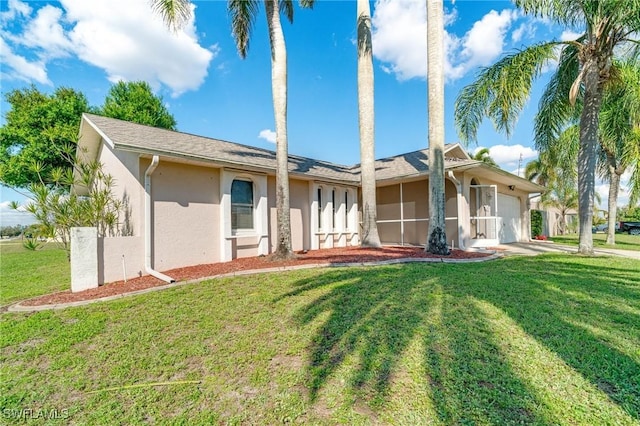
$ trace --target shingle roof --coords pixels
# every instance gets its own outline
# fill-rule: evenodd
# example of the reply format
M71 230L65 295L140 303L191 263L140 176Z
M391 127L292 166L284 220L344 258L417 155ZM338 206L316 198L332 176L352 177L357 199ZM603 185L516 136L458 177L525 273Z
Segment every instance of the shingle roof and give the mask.
M397 178L424 175L428 174L428 149L424 149L381 159L375 161L376 177L377 180L385 180ZM445 168L469 164L473 164L478 163L478 161L445 156ZM360 170L360 165L356 165L351 170L357 174ZM449 147L457 144L449 144L445 146L445 150Z
M276 155L274 151L249 146L205 137L147 126L91 114L84 114L84 118L104 137L108 139L117 149L129 150L145 154L160 155L200 161L206 161L227 166L276 171ZM360 181L360 165L346 166L299 156L289 155L289 173L314 179L336 181L357 185ZM424 149L375 161L376 173L376 180L385 180L424 175L428 174L428 150ZM446 152L458 144L447 144L445 148L445 169L477 165L484 168L483 163L475 160L446 157ZM528 181L498 169L494 171L531 185Z
M200 136L157 128L91 114L84 114L85 118L98 128L101 133L113 143L116 148L154 154L208 161L241 167L251 166L258 168L272 170L276 170L276 156L274 151L244 145ZM355 183L359 182L360 176L349 167L299 156L289 155L289 171L293 174L298 174L313 177Z

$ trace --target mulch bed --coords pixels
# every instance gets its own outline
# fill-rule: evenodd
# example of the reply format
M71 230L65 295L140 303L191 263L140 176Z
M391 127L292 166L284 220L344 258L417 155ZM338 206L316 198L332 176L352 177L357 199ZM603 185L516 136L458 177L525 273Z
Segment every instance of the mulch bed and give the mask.
M183 281L249 270L284 267L309 264L322 264L361 263L406 258L429 258L470 259L486 257L492 253L483 252L470 252L459 250L453 250L449 256L440 256L427 253L422 247L394 246L386 246L378 249L370 248L351 247L316 250L296 253L296 259L286 260L273 260L271 256L264 256L236 259L228 262L207 264L175 269L162 272L178 281ZM121 294L168 284L152 276L143 276L138 278L106 284L94 289L73 293L70 290L34 298L20 303L24 306L35 306L83 301Z

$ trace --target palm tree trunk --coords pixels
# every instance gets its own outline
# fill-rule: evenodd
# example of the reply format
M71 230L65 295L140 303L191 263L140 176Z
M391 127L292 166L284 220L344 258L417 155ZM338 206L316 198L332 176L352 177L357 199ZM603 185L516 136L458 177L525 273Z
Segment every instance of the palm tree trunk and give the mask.
M287 63L285 42L280 20L279 4L277 0L266 0L265 5L271 45L272 71L272 91L275 121L276 139L276 157L277 161L276 180L277 237L275 258L289 258L293 256L291 242L290 208L289 189L288 166L287 117Z
M617 212L617 201L620 185L620 176L625 171L621 168L616 167L616 161L614 156L607 152L607 159L609 175L608 213L608 226L606 244L611 245L615 245L615 228Z
M580 145L578 155L578 184L579 242L578 253L586 255L593 255L592 225L593 207L595 184L596 149L598 141L598 118L602 97L598 64L597 59L589 57L583 62L585 91L584 98L584 104L580 121Z
M377 213L374 148L374 79L372 57L371 28L370 6L368 0L357 0L357 36L358 58L358 102L359 124L361 167L362 208L362 231L361 246L370 247L380 247L381 244L377 227Z
M427 42L428 64L428 112L429 164L429 209L430 213L429 232L426 250L431 253L445 255L449 254L447 243L445 221L445 188L444 165L444 142L445 138L444 127L444 35L443 0L427 0Z

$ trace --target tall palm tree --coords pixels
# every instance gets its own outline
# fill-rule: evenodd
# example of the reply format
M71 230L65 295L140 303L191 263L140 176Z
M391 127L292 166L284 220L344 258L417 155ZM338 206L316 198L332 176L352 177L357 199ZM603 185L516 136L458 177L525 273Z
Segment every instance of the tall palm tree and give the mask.
M617 202L620 186L621 175L627 170L631 171L630 191L632 201L640 196L640 61L632 60L619 64L620 74L618 80L609 86L605 93L600 114L600 150L599 165L601 175L609 182L608 207L608 227L606 244L615 244L615 225L617 213Z
M479 150L474 154L469 154L472 159L477 161L481 161L492 166L498 167L498 164L493 159L490 155L490 151L489 148L484 147Z
M560 169L560 172L554 181L542 204L546 206L554 207L558 209L560 213L559 232L562 235L566 233L567 229L567 219L566 217L569 210L575 210L578 206L578 195L576 188L575 176L571 173L564 173L564 169Z
M514 0L515 4L526 14L548 19L565 27L576 28L584 32L578 39L564 42L555 41L540 43L506 56L494 65L481 71L476 81L462 90L456 102L455 120L462 139L467 141L475 139L479 125L485 115L492 120L497 129L509 135L520 112L528 99L533 80L542 73L546 64L556 58L556 49L561 49L557 68L546 88L539 107L539 120L536 124L536 144L544 145L545 141L555 140L562 129L561 125L571 113L571 109L562 106L574 103L579 96L583 105L580 116L580 143L578 157L578 186L580 234L578 251L583 254L593 254L593 243L591 231L595 185L596 149L598 142L599 113L605 86L617 72L611 63L615 52L629 43L637 43L636 37L640 27L640 0ZM640 49L634 49L634 54L638 54Z
M449 249L447 244L445 218L445 187L444 164L444 145L445 139L444 126L444 13L442 0L427 0L427 43L428 65L428 119L429 159L429 209L430 215L428 237L426 251L431 253L445 255L449 254Z
M371 21L369 0L357 0L357 38L358 60L358 101L359 123L361 170L362 205L362 232L361 245L367 247L381 247L377 226L377 213L375 167L374 144L374 83L372 51Z
M264 0L271 48L271 60L272 92L275 122L276 140L276 198L277 220L277 240L275 258L288 258L293 256L291 241L290 208L288 166L287 113L287 60L286 47L280 19L281 11L291 23L293 22L293 0ZM232 31L239 54L243 59L247 55L251 33L259 8L260 0L228 0L228 9L231 19ZM153 9L160 13L166 23L174 29L181 27L190 17L192 12L190 0L151 0ZM315 0L299 0L302 7L312 7Z

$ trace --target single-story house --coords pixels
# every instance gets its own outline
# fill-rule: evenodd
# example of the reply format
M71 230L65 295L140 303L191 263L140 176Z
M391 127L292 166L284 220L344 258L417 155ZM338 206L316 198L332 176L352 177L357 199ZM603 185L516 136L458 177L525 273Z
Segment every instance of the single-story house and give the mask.
M107 282L149 273L193 265L225 261L247 256L265 255L274 251L276 239L275 176L276 160L274 151L178 132L155 128L85 113L81 122L78 150L81 159L101 161L105 171L115 178L115 195L124 201L127 235L101 239L98 248L99 283ZM471 159L459 144L448 144L445 149L446 197L446 232L452 246L464 249L529 240L529 198L544 188L505 171ZM294 251L358 245L360 226L359 218L360 176L358 165L348 166L291 155L289 159L292 244ZM376 160L378 229L383 244L423 245L427 239L428 221L428 149Z

